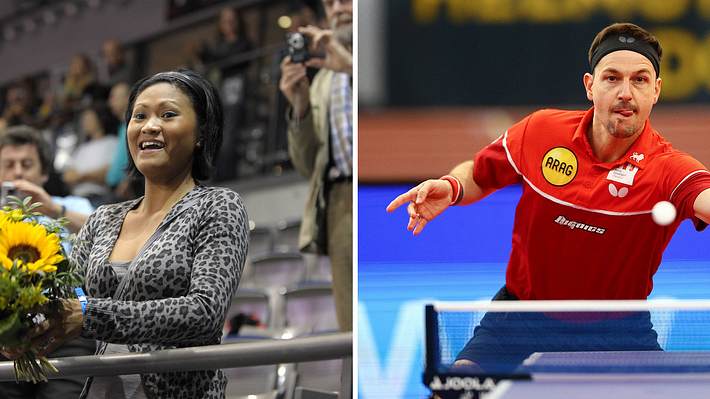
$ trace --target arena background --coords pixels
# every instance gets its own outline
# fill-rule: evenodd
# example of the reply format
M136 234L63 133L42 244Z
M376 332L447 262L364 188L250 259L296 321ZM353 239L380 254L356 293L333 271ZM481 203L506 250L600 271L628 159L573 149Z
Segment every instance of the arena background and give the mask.
M587 52L595 33L612 22L631 21L651 30L661 41L664 52L661 73L664 82L661 99L650 117L655 128L675 145L710 166L710 106L710 1L516 0L485 1L423 0L359 1L359 181L358 206L359 286L358 309L359 396L363 398L422 398L428 394L420 379L423 366L424 303L434 300L467 300L488 299L502 286L510 245L514 210L521 187L509 187L472 206L447 210L418 237L413 237L405 229L407 217L403 209L387 215L384 208L394 197L422 179L441 176L503 133L507 127L531 111L545 107L588 109L582 85L582 74L588 71ZM685 221L666 251L662 265L655 278L654 298L710 298L710 253L707 249L708 232L698 233ZM672 338L673 323L659 333Z

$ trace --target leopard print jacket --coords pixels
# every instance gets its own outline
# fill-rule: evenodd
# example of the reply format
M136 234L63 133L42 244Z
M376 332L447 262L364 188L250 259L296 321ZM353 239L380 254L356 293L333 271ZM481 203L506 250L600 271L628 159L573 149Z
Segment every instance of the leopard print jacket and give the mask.
M84 273L88 302L81 336L117 344L126 344L131 352L145 352L190 346L219 344L225 317L232 297L236 290L246 258L248 243L248 219L244 205L238 194L228 189L198 185L175 205L158 227L163 233L149 243L134 261L126 277L129 283L118 298L114 298L119 282L108 261L127 213L138 206L141 199L103 206L93 213L81 231L71 257ZM224 398L227 380L220 369L188 372L173 372L141 375L144 391L149 398L200 398L209 399Z

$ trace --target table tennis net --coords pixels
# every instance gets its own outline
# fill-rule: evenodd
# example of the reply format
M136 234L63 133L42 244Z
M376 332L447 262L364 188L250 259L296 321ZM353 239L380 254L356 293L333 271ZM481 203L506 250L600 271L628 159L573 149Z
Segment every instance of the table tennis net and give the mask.
M653 300L649 301L516 301L440 302L427 306L426 318L427 352L427 367L450 366L458 359L472 360L492 373L509 372L535 352L664 351L668 352L691 351L710 352L710 301Z

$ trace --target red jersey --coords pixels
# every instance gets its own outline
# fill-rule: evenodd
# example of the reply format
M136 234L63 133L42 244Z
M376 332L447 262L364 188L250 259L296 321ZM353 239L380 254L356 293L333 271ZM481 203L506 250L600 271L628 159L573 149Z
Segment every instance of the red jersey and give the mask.
M710 172L699 162L690 156L675 149L646 121L644 129L626 154L615 162L603 163L596 158L587 139L586 133L592 121L593 109L586 111L543 110L533 113L513 126L501 137L480 151L475 158L473 174L475 182L483 188L499 188L518 182L523 183L523 192L516 210L512 241L512 250L506 274L506 288L520 299L646 299L653 287L652 279L661 261L663 251L682 220L693 217L697 229L702 229L705 224L694 216L693 205L698 194L710 186ZM668 226L662 227L655 224L651 217L651 209L658 201L671 201L679 212L676 220Z

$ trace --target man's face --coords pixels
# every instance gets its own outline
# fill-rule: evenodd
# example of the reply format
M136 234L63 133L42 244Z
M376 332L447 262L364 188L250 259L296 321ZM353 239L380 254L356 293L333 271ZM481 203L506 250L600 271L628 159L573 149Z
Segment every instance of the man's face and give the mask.
M24 144L22 145L9 145L3 146L0 150L0 179L3 181L10 181L23 179L40 186L47 182L47 176L42 173L42 168L38 151L35 145L31 144Z
M111 90L109 95L108 104L112 112L120 121L124 120L129 98L129 94L130 89L127 84L123 83L117 83Z
M593 75L587 73L584 77L584 81L587 97L594 105L594 114L595 124L599 123L613 136L619 138L631 137L640 132L649 116L653 106L658 100L661 89L661 79L657 78L652 63L644 55L628 50L619 50L611 53L603 57L596 66Z
M103 56L107 64L112 65L117 65L121 64L122 60L122 52L119 42L112 40L108 40L103 45Z
M353 11L352 4L352 0L322 0L330 28L335 30L346 29L352 29L352 17Z

